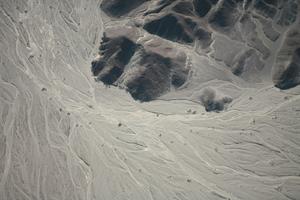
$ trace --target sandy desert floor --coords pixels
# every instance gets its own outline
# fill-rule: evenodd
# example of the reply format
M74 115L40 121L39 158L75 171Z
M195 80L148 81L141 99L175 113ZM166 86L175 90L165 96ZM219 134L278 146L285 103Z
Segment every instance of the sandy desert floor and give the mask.
M115 87L106 87L101 83L95 82L90 71L90 63L97 53L103 27L99 6L100 2L93 0L80 1L16 0L9 1L2 0L0 11L0 62L0 199L5 200L93 200L201 200L217 199L246 200L296 200L300 198L300 86L283 92L267 82L256 87L235 87L240 92L224 113L206 112L204 108L195 102L183 99L162 99L146 103L134 102L129 94ZM234 86L225 82L217 87L225 89Z

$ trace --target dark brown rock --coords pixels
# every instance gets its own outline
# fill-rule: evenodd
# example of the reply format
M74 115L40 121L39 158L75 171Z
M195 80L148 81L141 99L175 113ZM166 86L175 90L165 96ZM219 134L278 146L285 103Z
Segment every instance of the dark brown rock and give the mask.
M114 17L120 17L127 14L147 1L150 1L148 0L103 0L100 6L101 9L108 15Z

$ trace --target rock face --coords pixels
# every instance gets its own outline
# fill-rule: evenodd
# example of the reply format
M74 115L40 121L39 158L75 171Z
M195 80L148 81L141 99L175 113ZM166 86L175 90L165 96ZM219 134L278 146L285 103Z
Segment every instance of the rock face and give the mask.
M276 87L280 88L281 89L288 89L297 86L300 82L300 30L297 28L290 30L287 34L286 40L283 44L278 54L276 62L273 73L273 81Z
M150 1L148 0L103 0L100 6L101 9L108 15L114 17L119 17L123 16L127 14L147 1Z
M154 34L171 41L186 44L193 44L197 39L207 46L211 41L211 33L202 28L200 24L199 24L191 18L185 17L179 14L171 13L166 15L156 18L148 22L144 25L144 29L150 33ZM183 4L179 6L184 6ZM179 10L183 12L185 11Z
M142 101L149 101L154 99L169 90L171 86L178 87L184 84L186 80L187 72L183 70L182 66L180 66L171 59L163 56L154 52L148 52L142 48L137 52L137 57L135 61L131 63L128 67L128 71L123 76L119 83L125 86L135 100L136 99Z
M281 89L288 89L294 87L299 84L300 84L300 48L299 48L295 50L290 63L286 66L286 68L275 81L276 85L275 86Z
M149 101L157 98L174 88L180 90L182 85L190 81L187 75L195 69L187 69L185 60L178 61L175 57L171 58L158 51L160 45L150 50L145 47L146 43L142 38L159 41L159 43L168 43L170 48L174 51L188 52L185 48L191 48L199 54L207 56L210 62L217 62L222 64L225 70L229 70L232 74L246 82L253 84L269 81L273 81L275 86L284 90L299 85L298 65L299 37L292 33L299 31L298 19L299 2L295 0L279 0L274 1L264 0L160 0L125 1L115 0L111 1L105 0L101 4L101 9L109 16L124 22L128 28L139 32L133 39L124 34L117 37L108 34L103 39L100 49L100 55L92 65L92 70L97 79L107 84L119 85L127 89L134 98L143 101ZM135 71L135 75L127 75L131 70ZM121 16L130 16L130 20L121 18ZM281 49L277 56L274 49ZM282 45L278 48L278 43ZM290 28L289 33L285 34Z
M218 94L215 89L209 88L205 88L201 91L200 100L206 111L211 112L209 111L214 111L218 112L224 110L224 109L228 104L232 102L232 98L231 97Z
M114 38L108 38L104 35L101 45L99 49L100 54L104 56L100 60L92 62L92 71L94 75L99 77L97 78L106 84L113 84L122 74L126 65L130 60L134 53L136 48L136 44L129 39L123 36L118 37Z
M99 55L92 63L92 72L97 79L108 85L115 85L126 89L131 94L134 99L141 101L149 101L154 99L167 92L172 88L179 88L186 82L189 70L185 68L186 56L185 54L177 55L172 57L165 54L165 51L170 51L170 47L163 47L162 41L156 40L154 45L150 45L143 43L137 43L126 36L109 37L104 34L99 50Z
M158 35L159 36L172 41L179 42L187 43L191 43L194 41L191 28L195 27L195 24L192 24L192 27L190 27L185 23L183 19L177 16L172 14L168 14L168 15L162 17L158 19L156 19L145 24L144 29L148 31L149 33Z

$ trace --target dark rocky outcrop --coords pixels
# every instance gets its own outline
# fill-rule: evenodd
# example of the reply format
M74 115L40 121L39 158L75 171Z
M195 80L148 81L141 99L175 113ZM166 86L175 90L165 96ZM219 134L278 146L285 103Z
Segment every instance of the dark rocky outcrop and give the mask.
M299 30L296 26L300 1L294 0L201 0L103 0L100 6L105 13L115 19L111 21L107 20L105 30L107 34L102 39L98 57L92 63L92 72L97 79L105 84L118 86L127 90L135 100L150 101L159 97L172 89L181 89L187 81L190 70L186 68L188 59L185 53L177 53L185 51L190 52L194 51L199 55L205 56L212 62L217 62L231 71L230 76L237 76L247 82L252 83L262 82L266 77L265 72L272 70L272 79L276 88L287 89L300 84L299 71L299 55L300 43ZM230 98L221 98L213 92L206 92L201 101L208 111L222 111L230 101ZM278 44L281 39L285 40L277 53L273 48L278 48ZM292 29L285 34L287 28Z
M262 0L256 0L254 4L254 7L258 13L267 18L269 18L273 19L275 16L277 12L277 9L275 8L271 5L267 4Z
M149 22L144 25L144 29L149 32L149 33L154 34L166 39L177 42L186 43L192 43L194 40L192 33L193 30L184 22L183 18L174 14L169 14L156 19L155 19Z
M206 15L210 10L212 6L210 2L211 1L205 0L194 0L193 2L196 14L201 17L207 16Z
M164 50L162 45L160 45L161 41L157 41L156 45L137 44L126 36L122 36L112 37L104 35L99 50L99 55L92 63L92 72L97 79L105 84L119 86L127 90L134 99L144 102L153 100L169 91L172 88L178 88L186 82L189 71L185 67L185 55L177 57L176 55L172 57L164 52L171 48L166 46L166 50Z
M114 17L119 17L127 14L147 1L150 1L148 0L103 0L100 6L101 9L108 15Z
M159 13L160 12L165 8L172 4L173 2L174 4L174 0L159 0L153 8L147 9L149 10L145 12L144 16L155 13Z
M278 19L277 24L281 25L282 26L288 26L292 24L296 21L298 12L298 5L296 0L292 1L291 0L290 3L283 4L282 12L281 12L279 20Z
M175 42L186 44L192 44L195 40L199 40L206 44L210 43L211 35L209 32L204 29L191 18L178 15L174 13L169 14L150 21L144 25L144 29L150 33Z
M136 47L135 43L129 39L125 37L108 38L105 35L102 39L101 45L99 49L102 57L100 60L96 60L92 62L92 69L93 75L99 77L97 78L106 84L112 84L120 77L123 72L125 66L133 55L135 51Z
M217 30L227 30L233 28L234 25L238 18L236 6L237 6L232 0L228 0L223 2L222 6L221 6L213 13L209 19L209 23Z
M224 110L228 104L232 102L232 98L228 96L224 96L219 94L217 94L216 90L213 89L208 87L203 89L200 96L200 100L206 111L209 112L213 111L218 112Z
M281 73L277 75L276 79L274 80L275 82L275 86L281 89L288 89L297 86L299 83L300 85L300 46L299 48L295 50L290 63L286 66L285 67Z
M134 99L142 101L149 101L154 99L158 97L170 89L170 75L173 65L173 64L170 58L166 58L156 53L152 52L147 52L143 49L141 49L139 55L138 62L134 63L134 66L130 66L130 68L136 68L143 69L133 77L129 77L129 80L126 80L126 74L124 75L126 82L125 84L128 92L131 94ZM123 81L120 83L124 83Z
M277 56L276 62L274 67L273 68L273 81L276 87L277 87L281 89L288 89L296 86L300 84L300 31L298 28L294 28L288 32L285 41L282 46Z
M177 13L182 14L186 16L193 16L194 12L194 7L192 3L188 1L182 1L184 2L179 2L171 9Z

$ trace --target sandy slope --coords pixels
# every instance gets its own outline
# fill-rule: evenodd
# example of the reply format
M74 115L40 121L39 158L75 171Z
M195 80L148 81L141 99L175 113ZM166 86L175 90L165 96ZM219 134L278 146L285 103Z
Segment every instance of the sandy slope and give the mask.
M1 62L0 73L0 200L47 199L67 200L71 199L124 200L159 200L176 199L180 200L237 199L249 200L266 199L279 200L300 199L300 104L299 87L285 92L280 91L269 84L264 85L259 88L239 88L239 93L226 112L216 113L206 113L203 107L193 102L185 100L160 100L142 104L135 102L125 92L115 88L106 88L101 84L94 82L90 72L90 63L97 50L102 30L102 24L98 1L82 1L76 0L46 1L31 0L27 2L19 0L13 1L2 0L0 11L0 58ZM189 109L198 111L194 114L188 113ZM232 87L229 83L222 88Z

